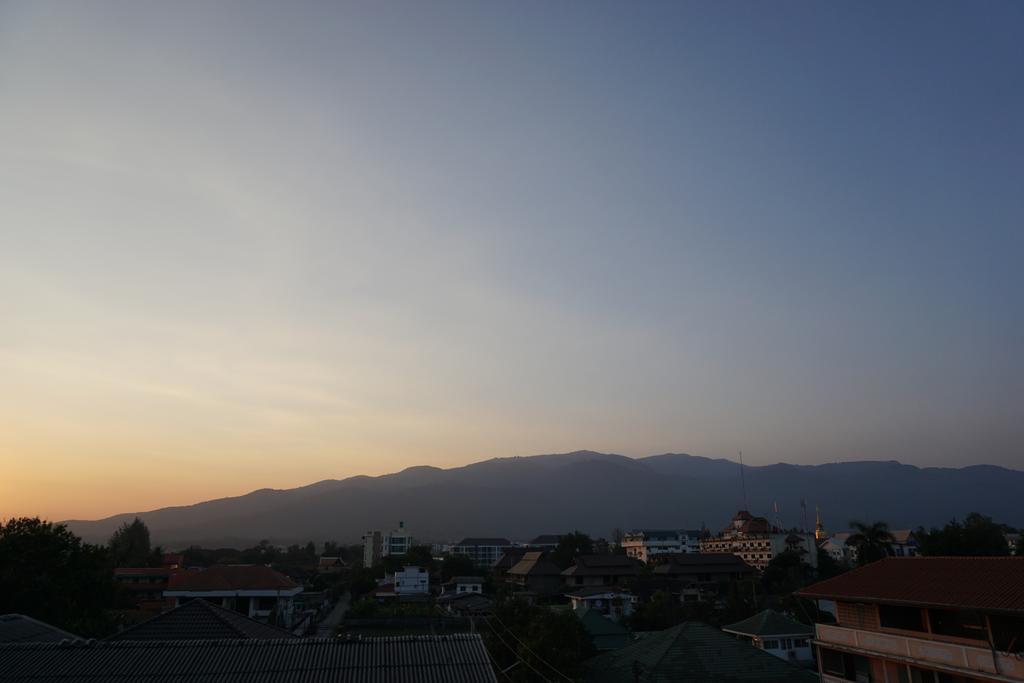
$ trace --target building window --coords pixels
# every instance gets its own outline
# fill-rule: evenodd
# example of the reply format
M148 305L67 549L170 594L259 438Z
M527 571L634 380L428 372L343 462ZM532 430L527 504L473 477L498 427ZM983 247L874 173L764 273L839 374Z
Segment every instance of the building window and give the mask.
M847 681L871 681L870 662L866 657L836 651L821 647L822 668L824 672Z
M878 605L879 620L882 627L895 629L917 631L925 631L922 616L922 612L921 608L896 606L888 605Z
M763 640L763 647L766 649L779 649L779 640L775 639L769 639L767 640Z
M957 611L930 609L929 616L932 633L984 641L988 640L986 627L984 619L981 615Z

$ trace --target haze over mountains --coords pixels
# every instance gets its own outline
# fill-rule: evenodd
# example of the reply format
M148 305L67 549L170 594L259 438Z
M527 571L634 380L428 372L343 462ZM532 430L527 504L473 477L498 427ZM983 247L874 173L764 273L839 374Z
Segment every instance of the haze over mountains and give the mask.
M420 541L457 541L464 536L501 536L524 541L538 534L576 529L608 538L615 528L721 528L744 503L738 463L676 453L637 458L581 450L575 453L493 459L451 469L421 466L378 477L358 476L286 490L263 489L241 496L144 512L126 513L95 521L71 520L68 528L92 542L106 541L117 526L138 514L149 525L154 541L167 547L249 545L265 538L275 543L335 540L354 543L369 529L392 529L402 519ZM828 529L845 529L850 519L883 520L895 528L939 525L975 510L1013 526L1024 525L1024 508L1018 501L1024 486L1024 472L985 464L960 468L921 468L892 461L862 461L813 465L779 464L744 468L749 511L775 519L772 503L777 502L783 526L802 527L801 498L806 500L809 524L813 526L815 506L820 506Z

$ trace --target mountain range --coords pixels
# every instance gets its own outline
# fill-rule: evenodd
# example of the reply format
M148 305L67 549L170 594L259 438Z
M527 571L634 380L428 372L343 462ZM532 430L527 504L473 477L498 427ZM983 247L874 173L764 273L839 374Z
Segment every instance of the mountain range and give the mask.
M616 528L722 528L741 507L790 527L804 526L803 499L808 527L813 528L816 506L820 508L827 529L847 529L851 519L888 522L892 528L939 526L975 510L1014 527L1024 525L1024 508L1018 501L1024 489L1024 472L990 465L955 468L917 467L893 461L861 461L811 465L780 464L743 467L732 461L681 454L665 454L639 458L585 451L571 453L493 459L450 469L420 466L381 476L357 476L285 490L262 489L243 495L189 505L115 515L101 520L67 520L70 529L91 542L105 542L120 524L139 515L150 528L154 542L170 549L191 545L243 547L264 539L281 544L331 540L354 544L366 530L392 530L401 519L419 541L457 541L465 536L486 536L525 540L539 534L577 530L608 538Z

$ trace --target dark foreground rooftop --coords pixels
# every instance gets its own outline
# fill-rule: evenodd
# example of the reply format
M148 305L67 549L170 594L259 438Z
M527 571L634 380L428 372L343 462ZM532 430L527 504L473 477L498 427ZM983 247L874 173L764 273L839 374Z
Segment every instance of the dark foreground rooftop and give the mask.
M755 647L723 633L715 627L696 622L688 622L666 630L648 634L633 643L589 660L584 680L593 683L633 683L637 681L700 681L704 683L730 683L734 682L783 683L818 680L817 674L793 665Z
M66 639L75 640L77 636L45 623L21 614L5 614L0 616L0 643L20 643L59 642Z
M82 642L70 644L20 644L0 645L0 677L5 683L24 682L95 683L99 681L129 681L171 683L247 683L255 680L264 683L324 683L333 681L386 683L441 682L466 683L496 683L496 679L479 634L458 635L336 639Z
M234 611L217 606L201 599L195 599L109 637L108 641L128 640L135 641L146 641L260 639L286 639L296 637L287 630L251 619Z

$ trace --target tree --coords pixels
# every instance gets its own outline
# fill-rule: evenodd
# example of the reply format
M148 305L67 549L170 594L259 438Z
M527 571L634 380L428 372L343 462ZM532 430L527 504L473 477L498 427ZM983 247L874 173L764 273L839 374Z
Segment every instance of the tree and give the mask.
M142 567L149 566L152 560L150 542L150 533L148 527L138 516L131 523L125 522L114 532L109 541L110 554L115 565L119 567Z
M569 534L562 536L556 549L551 556L553 563L563 569L567 568L572 565L577 557L593 553L593 542L589 535L576 530Z
M789 594L808 584L813 576L813 569L804 561L803 556L807 551L800 552L792 550L787 550L776 555L765 568L762 577L762 586L766 594L780 596Z
M465 555L450 555L445 557L442 563L441 570L441 575L442 581L446 582L455 576L469 576L477 574L478 571L471 559Z
M819 548L817 551L818 560L817 565L817 578L820 580L831 578L844 572L845 568L841 565L827 552Z
M994 523L992 519L975 512L967 515L962 525L954 518L941 529L932 528L929 532L920 527L915 533L918 539L921 554L932 556L1005 556L1011 552L1005 535L1009 528L1005 525Z
M484 619L481 629L487 649L502 670L512 667L503 678L514 681L562 680L562 675L576 681L583 673L583 662L594 654L591 639L574 613L570 611L555 612L547 608L531 605L519 600L500 602L496 607L494 616Z
M114 623L107 610L113 605L116 590L107 548L85 544L62 524L55 524L35 518L13 518L0 525L0 613L21 613L65 629L80 636L103 636L113 631Z
M857 563L862 566L886 557L890 554L890 546L894 540L891 534L887 523L879 521L869 524L858 521L852 520L849 525L856 531L848 537L846 543L857 549Z

